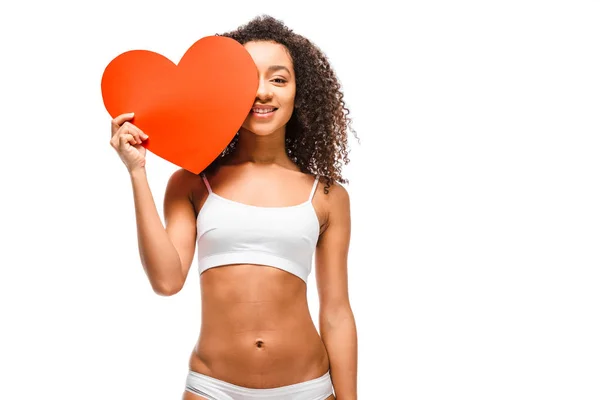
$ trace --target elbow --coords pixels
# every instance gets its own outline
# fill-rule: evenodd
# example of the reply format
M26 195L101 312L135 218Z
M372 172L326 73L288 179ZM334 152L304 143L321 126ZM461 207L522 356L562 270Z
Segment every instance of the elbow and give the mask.
M180 292L184 285L185 281L185 277L180 273L181 269L181 265L170 265L166 269L164 264L160 266L153 265L149 265L146 263L142 263L152 290L158 295L167 297L172 296Z
M166 297L172 296L180 292L183 287L183 283L179 282L172 281L170 282L157 282L152 284L152 288L154 292L158 295Z

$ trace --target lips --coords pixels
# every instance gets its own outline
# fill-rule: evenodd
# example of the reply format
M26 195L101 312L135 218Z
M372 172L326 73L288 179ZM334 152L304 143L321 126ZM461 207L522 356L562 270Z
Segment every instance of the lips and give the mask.
M264 114L272 112L276 110L275 108L265 109L256 109L254 108L253 107L252 112L260 114Z
M256 114L268 114L273 112L277 110L277 108L272 106L262 105L254 105L256 106L252 107L251 111Z
M271 105L259 104L255 104L252 108L249 114L254 118L258 120L271 120L278 108Z

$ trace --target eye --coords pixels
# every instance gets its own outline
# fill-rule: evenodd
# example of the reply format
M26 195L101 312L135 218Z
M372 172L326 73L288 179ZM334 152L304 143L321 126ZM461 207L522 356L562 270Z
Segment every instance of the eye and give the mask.
M272 80L277 83L283 84L287 82L285 79L281 78L276 78Z

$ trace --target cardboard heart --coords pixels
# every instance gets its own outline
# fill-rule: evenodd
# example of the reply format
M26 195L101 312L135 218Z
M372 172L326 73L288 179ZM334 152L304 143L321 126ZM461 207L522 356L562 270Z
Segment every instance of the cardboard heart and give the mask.
M194 43L185 53L177 65L159 53L143 50L134 50L123 53L112 60L105 69L100 84L105 107L113 118L123 113L134 112L136 117L131 121L150 137L142 143L147 150L170 162L196 174L202 171L225 149L245 120L254 102L258 86L258 71L253 59L243 46L231 38L216 36L207 36Z

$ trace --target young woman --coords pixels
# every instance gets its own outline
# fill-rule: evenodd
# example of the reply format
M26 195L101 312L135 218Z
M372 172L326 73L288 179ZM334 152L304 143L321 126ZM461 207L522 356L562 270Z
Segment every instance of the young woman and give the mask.
M164 203L165 228L160 220L145 174L145 149L140 145L148 136L130 122L132 114L119 115L112 122L112 144L127 167L133 186L141 260L155 293L171 296L182 289L197 247L201 290L201 332L190 358L184 400L268 399L349 400L357 398L357 332L348 294L347 259L350 236L350 209L348 193L342 185L341 165L348 163L347 134L351 127L339 83L325 56L316 46L272 17L262 16L225 35L243 44L258 67L259 83L254 105L239 131L224 152L199 176L182 169L173 172L166 189ZM319 336L309 313L306 285L314 256L319 303Z

